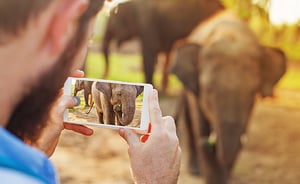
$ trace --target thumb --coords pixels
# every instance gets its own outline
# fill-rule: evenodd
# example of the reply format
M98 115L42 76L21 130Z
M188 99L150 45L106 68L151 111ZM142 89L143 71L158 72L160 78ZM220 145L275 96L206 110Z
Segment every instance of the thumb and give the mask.
M132 130L128 129L120 129L119 131L119 135L126 141L129 146L131 146L135 145L140 144L139 138L137 134Z

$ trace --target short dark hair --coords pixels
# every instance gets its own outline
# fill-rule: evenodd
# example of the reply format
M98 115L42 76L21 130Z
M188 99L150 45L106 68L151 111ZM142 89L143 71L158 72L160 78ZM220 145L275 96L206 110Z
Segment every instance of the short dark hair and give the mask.
M0 0L0 44L4 44L12 38L17 36L27 24L30 19L31 18L37 15L45 9L53 0ZM87 21L92 17L97 14L97 13L102 7L105 0L91 0L88 8L81 18L81 21Z

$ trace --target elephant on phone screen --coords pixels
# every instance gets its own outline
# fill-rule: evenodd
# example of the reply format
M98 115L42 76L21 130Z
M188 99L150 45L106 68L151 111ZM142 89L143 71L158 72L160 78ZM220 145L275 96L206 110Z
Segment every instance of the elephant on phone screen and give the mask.
M90 97L91 93L91 87L93 82L91 81L80 80L76 80L74 90L74 96L77 96L77 94L79 91L84 90L84 94L85 106L88 107L92 104L91 103L92 97ZM89 97L90 99L90 104L89 101Z
M131 123L134 117L135 112L136 108L136 99L144 90L143 86L130 85L124 84L109 83L103 82L94 82L92 86L92 94L94 102L97 112L99 120L99 123L110 124L125 126Z
M103 39L102 50L105 57L106 64L105 75L107 75L109 63L109 46L112 41L116 41L118 47L122 45L125 42L133 38L138 38L141 44L141 48L143 63L143 69L145 76L145 82L153 84L153 75L156 62L160 53L164 53L166 57L163 69L162 86L162 90L164 91L168 84L168 77L170 61L169 56L173 44L178 40L188 36L191 32L200 22L205 20L210 16L224 8L219 0L132 0L120 4L112 12L108 20Z
M252 31L242 22L237 19L217 19L213 19L200 29L201 35L196 32L192 33L188 39L177 44L174 50L174 65L172 70L182 82L184 87L182 108L184 109L185 121L188 131L190 145L190 170L194 173L200 174L200 167L205 179L208 184L225 184L229 182L230 174L242 145L241 140L242 135L246 132L247 127L255 102L257 93L263 96L272 96L273 88L286 71L286 61L285 54L280 50L275 48L267 47L261 45Z

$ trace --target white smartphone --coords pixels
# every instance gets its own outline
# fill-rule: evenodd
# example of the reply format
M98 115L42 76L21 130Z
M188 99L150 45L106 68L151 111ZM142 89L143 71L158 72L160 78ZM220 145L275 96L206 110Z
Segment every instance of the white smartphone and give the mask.
M64 94L74 96L78 99L78 104L76 107L66 110L64 114L64 122L89 126L109 128L115 129L126 128L134 129L138 133L144 134L147 131L149 122L148 97L153 88L152 84L124 82L118 81L84 78L75 78L69 77L64 84Z

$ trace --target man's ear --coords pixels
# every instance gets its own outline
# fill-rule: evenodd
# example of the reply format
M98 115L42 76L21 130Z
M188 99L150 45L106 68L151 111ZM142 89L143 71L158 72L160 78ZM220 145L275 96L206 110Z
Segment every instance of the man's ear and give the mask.
M48 32L45 39L48 40L48 45L50 41L51 48L50 46L51 52L55 53L62 52L62 51L68 42L70 38L74 34L78 18L82 15L87 8L88 6L88 0L60 0L58 3L57 9L56 10L52 17L51 22L48 29Z

